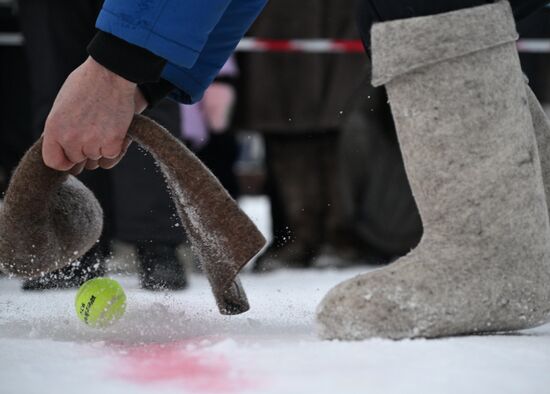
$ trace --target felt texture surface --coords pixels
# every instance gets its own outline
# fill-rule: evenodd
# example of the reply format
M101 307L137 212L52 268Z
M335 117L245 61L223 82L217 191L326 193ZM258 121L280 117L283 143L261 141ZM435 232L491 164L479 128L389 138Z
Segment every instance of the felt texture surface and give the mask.
M222 314L235 314L244 312L249 309L248 301L237 275L244 265L262 249L266 241L254 224L238 206L219 182L194 154L160 125L142 115L135 115L128 134L144 148L150 152L157 161L167 181L168 186L194 250L201 262L211 285L219 309ZM91 191L71 175L48 168L43 162L41 152L42 141L40 139L25 155L15 172L0 211L0 269L15 275L25 277L36 277L63 267L85 254L95 243L101 234L103 219L101 207Z
M95 244L102 232L103 220L103 212L99 203L90 190L76 178L68 174L50 169L44 165L41 154L42 137L27 152L14 172L4 199L4 203L0 209L0 269L12 274L28 278L36 277L63 267L80 258Z
M129 135L142 146L149 151L158 163L166 179L174 201L194 252L198 257L212 287L221 314L233 314L245 312L249 307L245 293L237 277L238 271L264 247L266 240L246 214L240 208L210 171L203 165L189 149L155 122L143 116L136 115L130 127Z
M385 82L411 187L423 221L424 235L417 249L387 267L346 281L331 290L318 307L317 324L322 338L356 340L377 337L396 339L422 337L436 337L523 329L548 322L550 315L550 237L546 202L532 119L514 40L516 36L512 14L507 1L446 14L377 24L372 29L374 73L373 80L377 83ZM416 59L414 66L399 64L409 55ZM477 27L481 20L487 27L481 30ZM403 44L403 40L415 44L410 47ZM481 44L472 49L472 42ZM391 51L403 51L395 56Z

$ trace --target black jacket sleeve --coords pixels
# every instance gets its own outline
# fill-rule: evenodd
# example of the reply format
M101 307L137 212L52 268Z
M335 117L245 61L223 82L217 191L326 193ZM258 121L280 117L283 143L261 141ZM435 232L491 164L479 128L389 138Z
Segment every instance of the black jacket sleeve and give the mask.
M129 43L111 34L99 31L92 40L88 46L88 52L91 57L103 66L122 77L137 84L141 92L147 101L150 108L154 106L176 88L169 81L159 78L166 63L165 60L149 51L135 45Z
M140 90L147 102L149 108L153 107L176 88L169 82L161 78L158 82L152 82L140 84L138 86Z
M166 63L166 60L141 47L129 43L111 34L99 31L92 40L88 46L88 52L91 57L100 64L111 71L128 80L139 84L150 82L156 82L160 80L160 76Z

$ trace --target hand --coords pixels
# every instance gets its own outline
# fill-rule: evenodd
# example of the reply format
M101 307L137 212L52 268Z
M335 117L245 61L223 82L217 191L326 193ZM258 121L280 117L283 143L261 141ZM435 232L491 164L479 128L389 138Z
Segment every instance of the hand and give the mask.
M89 159L85 162L77 164L70 170L71 174L76 175L80 174L85 167L88 170L94 170L100 167L102 168L109 169L113 167L118 164L118 163L126 153L132 141L128 136L126 136L124 142L123 148L120 154L114 159L102 158L98 161ZM136 113L140 113L144 111L149 105L145 98L141 92L140 89L136 89L134 96L135 109Z
M109 169L115 166L120 161L127 151L132 141L128 136L126 136L121 154L120 154L114 159L101 158L100 160L92 160L90 159L84 162L78 164L73 167L70 171L70 173L76 176L82 172L85 167L88 170L94 170L100 167L104 168ZM140 89L136 89L134 96L135 108L136 113L140 113L144 111L149 105L145 98L141 92Z
M83 168L94 169L98 167L111 168L121 159L130 143L126 135L140 96L136 84L126 80L108 70L89 57L83 64L70 74L59 92L45 125L43 145L42 151L44 163L51 168L62 171L80 172Z
M215 82L205 91L201 104L210 130L220 133L226 130L229 126L232 112L236 97L235 89L227 83Z

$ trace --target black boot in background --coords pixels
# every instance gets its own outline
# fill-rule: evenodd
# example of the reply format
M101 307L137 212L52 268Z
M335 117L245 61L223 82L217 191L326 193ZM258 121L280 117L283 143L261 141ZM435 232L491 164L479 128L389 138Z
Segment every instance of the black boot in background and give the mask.
M181 290L187 287L187 278L183 264L179 261L176 251L176 245L159 243L160 242L141 242L136 245L140 270L140 276L141 288L154 291L169 290Z
M77 288L87 281L94 278L104 276L106 271L106 263L111 253L108 243L98 243L85 255L78 261L74 262L70 265L59 270L48 273L41 277L24 281L22 285L22 290L39 290L58 289Z

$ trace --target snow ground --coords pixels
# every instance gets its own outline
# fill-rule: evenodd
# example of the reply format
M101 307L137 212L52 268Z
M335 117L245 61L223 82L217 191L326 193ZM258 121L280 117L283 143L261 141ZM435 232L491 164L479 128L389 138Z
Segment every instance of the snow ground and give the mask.
M17 280L0 279L0 394L48 393L109 394L183 393L348 394L406 393L439 394L456 393L541 394L550 393L550 325L509 335L463 337L436 340L388 341L379 339L355 343L321 341L315 336L314 314L316 306L329 287L360 272L352 269L341 271L286 271L258 276L246 273L242 278L253 309L244 315L229 317L219 315L206 280L198 275L192 277L190 290L172 293L152 293L141 290L134 276L116 276L128 293L128 307L125 316L113 327L102 330L88 328L76 318L73 306L75 291L54 291L39 293L22 292ZM265 218L264 206L249 200L245 209L254 217ZM259 226L267 231L264 220Z

